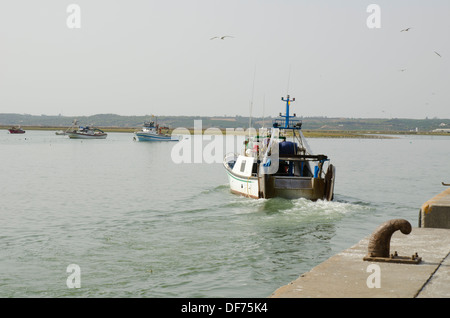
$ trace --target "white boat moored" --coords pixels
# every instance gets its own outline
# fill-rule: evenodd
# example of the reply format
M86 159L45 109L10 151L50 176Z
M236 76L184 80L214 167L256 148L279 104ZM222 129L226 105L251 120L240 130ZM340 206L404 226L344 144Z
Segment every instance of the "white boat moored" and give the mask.
M70 131L66 131L66 134L72 139L106 139L107 135L107 133L106 133L100 129L92 127L87 126L85 127L81 127L80 125L79 129Z
M163 133L163 131L168 131L169 127L161 126L154 121L150 121L144 123L141 129L135 132L134 140L143 141L177 141L180 139L177 137L173 137L167 133Z

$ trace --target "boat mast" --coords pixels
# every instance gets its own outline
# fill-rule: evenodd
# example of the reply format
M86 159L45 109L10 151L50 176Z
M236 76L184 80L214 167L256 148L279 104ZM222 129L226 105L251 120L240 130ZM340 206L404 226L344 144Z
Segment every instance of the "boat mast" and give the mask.
M303 150L304 147L303 142L300 131L302 125L301 121L300 121L296 119L290 119L296 117L296 114L290 115L290 103L295 101L295 98L290 99L290 95L287 95L286 99L282 97L281 100L285 102L286 102L286 112L283 116L281 112L279 117L285 118L284 127L279 127L283 129L288 129L292 130L292 139L294 140L298 140L299 144Z
M265 126L265 93L263 96L263 122L262 127L264 130Z
M291 101L295 101L295 98L292 99L291 100L289 95L288 94L286 99L285 100L282 96L281 100L286 102L286 114L284 115L283 116L280 112L280 117L285 117L285 124L284 128L290 128L289 125L289 118L291 118L296 117L294 113L294 116L290 116L289 110L290 104Z
M253 106L254 92L255 85L256 71L256 66L255 64L254 72L253 81L251 97L250 105L249 122L249 139L251 138L251 134L252 116L252 110Z

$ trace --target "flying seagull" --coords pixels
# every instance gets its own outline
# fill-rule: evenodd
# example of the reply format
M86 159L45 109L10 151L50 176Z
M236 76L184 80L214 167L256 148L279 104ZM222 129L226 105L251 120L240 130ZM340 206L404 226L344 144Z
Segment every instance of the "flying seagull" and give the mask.
M400 31L401 32L405 32L406 30L406 32L410 30L412 28L410 27L407 28Z
M218 38L222 40L223 40L227 37L229 37L233 38L233 36L223 35L225 36L218 37L220 36L216 36L209 39L212 40Z
M441 55L435 51L433 52L438 55L440 58L441 56Z

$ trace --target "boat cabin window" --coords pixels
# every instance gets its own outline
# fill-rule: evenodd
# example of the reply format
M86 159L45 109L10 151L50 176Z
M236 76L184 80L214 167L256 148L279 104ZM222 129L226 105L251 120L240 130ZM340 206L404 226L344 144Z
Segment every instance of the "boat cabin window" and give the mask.
M290 161L280 160L279 164L279 168L277 172L277 175L293 176L308 177L312 177L313 175L311 171L310 165L308 161Z
M240 171L242 172L246 171L245 170L246 161L244 160L243 159L241 164Z

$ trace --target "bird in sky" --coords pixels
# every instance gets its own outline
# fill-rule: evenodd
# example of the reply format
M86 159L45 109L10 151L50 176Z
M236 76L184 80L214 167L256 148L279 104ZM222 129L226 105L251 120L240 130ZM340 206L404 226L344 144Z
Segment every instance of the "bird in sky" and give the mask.
M440 57L442 56L438 53L439 52L434 51L434 53Z
M406 71L406 69L401 69L398 71L402 72Z
M232 37L234 36L223 35L225 36L218 37L220 36L216 36L209 39L212 40L217 38L223 40L228 37L234 38Z
M407 28L400 31L401 32L406 32L410 30L412 28L410 27Z

